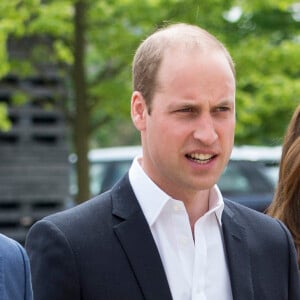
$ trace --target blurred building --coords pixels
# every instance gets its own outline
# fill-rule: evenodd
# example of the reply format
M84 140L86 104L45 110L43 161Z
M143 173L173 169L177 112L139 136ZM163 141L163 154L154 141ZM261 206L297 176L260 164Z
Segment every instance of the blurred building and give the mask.
M24 241L29 227L35 222L45 216L63 209L68 205L69 197L69 169L68 158L69 150L67 134L67 127L60 106L60 102L65 100L66 92L63 83L54 67L50 64L45 63L37 66L34 75L25 77L15 73L8 75L0 81L0 102L8 104L8 115L12 125L11 129L7 132L0 132L0 232L24 244ZM26 56L30 45L30 41L24 40L10 44L11 48L10 53L15 57ZM24 104L14 104L14 98L17 93L26 97Z

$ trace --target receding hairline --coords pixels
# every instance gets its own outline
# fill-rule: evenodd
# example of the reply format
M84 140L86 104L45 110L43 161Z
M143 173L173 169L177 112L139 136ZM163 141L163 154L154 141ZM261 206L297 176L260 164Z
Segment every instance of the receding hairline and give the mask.
M200 50L219 50L223 52L229 63L235 77L235 68L234 63L231 56L229 52L226 48L224 44L213 35L206 30L198 26L190 24L182 23L175 23L158 29L144 40L140 45L137 50L134 57L133 66L135 64L138 53L143 49L146 44L150 45L151 43L151 48L155 51L162 51L162 56L168 48L173 47L178 47L183 46L187 48L191 47L196 48L196 47ZM158 44L163 44L163 50Z
M157 42L162 42L165 46L164 52L170 47L175 47L196 48L200 50L206 51L215 50L219 50L224 53L229 63L235 77L235 70L234 63L230 54L223 43L219 40L213 35L206 30L195 25L182 23L176 23L159 29L148 38L153 40L151 41L157 40Z
M158 85L157 76L162 62L170 50L174 49L186 53L191 50L198 50L205 55L208 53L216 51L222 54L228 63L234 77L235 79L235 66L230 54L221 41L207 31L195 25L183 23L176 23L159 29L150 35L140 44L135 53L132 66L133 84L133 89L142 93L150 113L151 109L151 103L153 95Z
M145 41L148 39L164 39L165 41L176 42L197 42L195 41L202 42L198 44L204 45L214 45L221 44L219 40L214 36L204 29L194 25L182 23L178 23L176 24L170 25L166 27L163 27L159 29L147 38Z

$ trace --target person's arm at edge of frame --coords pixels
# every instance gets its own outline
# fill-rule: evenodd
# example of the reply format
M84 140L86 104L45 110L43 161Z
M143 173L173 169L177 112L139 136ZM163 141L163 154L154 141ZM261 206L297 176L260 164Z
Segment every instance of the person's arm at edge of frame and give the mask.
M25 250L21 245L17 244L18 247L23 260L24 272L24 277L25 275L24 282L24 298L25 300L29 300L33 299L33 295L31 277L31 273L29 259Z
M13 239L2 234L0 234L0 276L1 280L0 285L0 300L33 300L31 281L30 267L28 257L26 252L22 245L17 241Z

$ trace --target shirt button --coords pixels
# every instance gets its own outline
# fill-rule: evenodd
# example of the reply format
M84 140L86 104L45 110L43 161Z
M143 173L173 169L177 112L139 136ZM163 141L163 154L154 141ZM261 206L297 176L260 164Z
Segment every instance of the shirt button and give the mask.
M180 205L179 204L175 204L173 207L174 211L181 211L182 209Z

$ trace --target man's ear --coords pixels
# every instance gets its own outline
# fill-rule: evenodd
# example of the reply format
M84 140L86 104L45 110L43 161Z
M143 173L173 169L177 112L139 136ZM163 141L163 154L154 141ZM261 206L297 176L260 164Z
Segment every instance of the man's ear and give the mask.
M133 123L135 126L139 131L143 131L144 130L146 126L146 122L147 108L145 100L143 96L140 92L136 91L134 91L131 98L131 116Z

